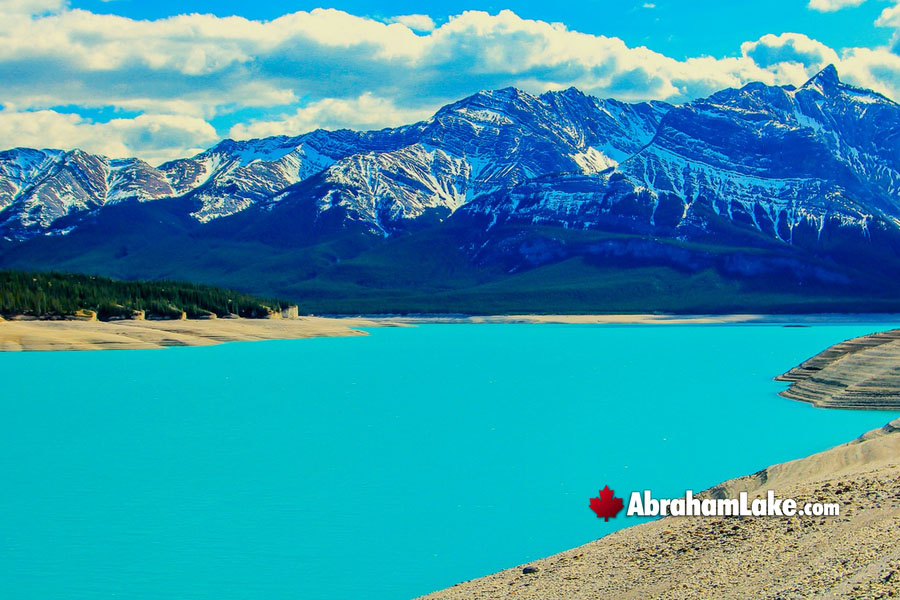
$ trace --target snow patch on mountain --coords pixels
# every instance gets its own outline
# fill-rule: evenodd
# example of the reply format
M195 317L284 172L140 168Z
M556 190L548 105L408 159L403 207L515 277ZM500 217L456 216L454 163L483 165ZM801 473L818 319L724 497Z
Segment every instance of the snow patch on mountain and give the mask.
M585 150L571 156L584 174L588 174L597 173L617 166L618 162L609 157L594 147L589 147Z

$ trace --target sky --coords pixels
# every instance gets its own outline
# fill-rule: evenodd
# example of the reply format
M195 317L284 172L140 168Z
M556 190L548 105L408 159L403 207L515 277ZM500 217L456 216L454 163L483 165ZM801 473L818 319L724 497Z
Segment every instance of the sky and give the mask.
M755 80L773 85L800 84L827 64L836 64L842 79L900 100L900 3L896 0L584 0L580 2L495 1L477 4L452 0L375 2L337 1L328 4L290 1L0 0L0 147L78 148L116 158L137 156L153 164L199 152L223 138L244 139L274 135L296 135L318 128L374 129L428 119L440 106L481 90L515 86L534 94L573 86L594 95L632 101L656 99L680 103Z

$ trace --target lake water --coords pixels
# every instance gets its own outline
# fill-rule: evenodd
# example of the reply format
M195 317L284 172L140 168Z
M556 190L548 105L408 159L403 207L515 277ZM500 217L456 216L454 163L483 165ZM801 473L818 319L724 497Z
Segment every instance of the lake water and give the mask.
M657 497L675 496L844 442L895 417L892 413L828 411L780 398L774 377L834 342L898 325L872 323L791 328L773 326L426 325L417 328L375 329L369 337L281 341L148 351L0 354L0 588L5 598L46 600L143 599L405 599L581 544L638 521L621 515L605 524L588 509L589 498L607 484L625 499L631 490L652 489Z

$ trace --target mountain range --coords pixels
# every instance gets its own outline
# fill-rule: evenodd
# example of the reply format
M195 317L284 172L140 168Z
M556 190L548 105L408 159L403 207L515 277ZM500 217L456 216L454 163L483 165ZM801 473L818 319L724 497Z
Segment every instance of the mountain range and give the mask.
M0 152L0 266L89 272L125 278L183 278L297 300L302 310L331 313L372 312L775 311L871 311L900 309L900 132L900 105L879 94L841 82L831 65L799 87L753 83L676 106L661 102L629 103L591 97L573 88L534 96L513 88L481 92L444 107L427 121L379 131L319 130L297 136L222 142L200 154L154 167L138 159L110 159L82 151L16 149Z

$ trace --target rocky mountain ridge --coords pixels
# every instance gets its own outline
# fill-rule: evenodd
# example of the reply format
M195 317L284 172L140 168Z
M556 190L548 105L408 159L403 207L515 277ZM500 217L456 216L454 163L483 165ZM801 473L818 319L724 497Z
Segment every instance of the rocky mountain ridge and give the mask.
M757 309L782 310L815 292L837 311L857 306L860 298L878 297L878 310L892 309L900 262L900 106L882 95L843 83L830 66L799 87L752 83L677 106L656 102L630 104L594 98L572 88L534 96L513 88L480 92L444 107L426 121L381 131L322 131L245 141L226 140L200 154L154 167L135 159L111 160L81 152L18 149L0 153L0 265L30 269L64 268L130 278L179 277L292 298L309 293L330 310L410 309L482 310L483 299L503 297L499 308L597 310L738 310L747 308L748 288L759 294ZM645 291L624 294L622 281ZM696 278L705 281L707 297L698 292ZM550 269L520 280L516 274ZM509 284L517 291L497 296Z
M179 196L199 223L227 217L255 206L270 206L298 192L315 200L319 214L338 207L376 233L389 236L397 225L436 210L444 218L465 205L467 213L488 215L490 224L506 220L540 222L580 228L611 226L663 231L686 239L709 231L711 220L725 220L792 244L796 235L819 237L826 226L855 229L867 236L870 227L896 228L898 218L900 107L883 96L841 83L834 68L829 66L800 88L767 86L755 83L675 107L660 102L631 104L593 98L573 89L533 96L514 89L481 92L445 107L429 120L409 126L372 132L323 131L240 142L226 140L196 156L153 167L137 159L112 160L78 151L16 149L0 153L0 234L9 239L25 239L36 234L68 232L54 226L61 217L129 200L146 201Z
M483 193L507 188L540 174L574 171L592 174L610 167L648 142L668 105L653 103L631 105L588 97L573 89L535 97L514 89L482 92L443 108L430 120L405 127L369 132L319 130L295 137L284 136L237 142L228 139L194 157L172 161L155 168L137 159L113 160L79 151L12 149L0 154L0 234L11 239L26 239L36 234L61 232L53 224L62 217L128 200L147 201L178 196L192 207L191 215L201 223L229 216L256 205L270 205L279 201L292 186L319 176L316 200L322 212L339 205L380 233L390 233L392 221L417 218L430 209L445 209L448 214Z

